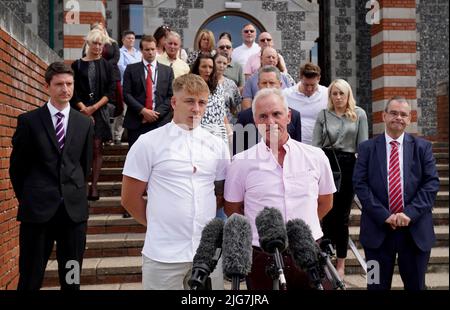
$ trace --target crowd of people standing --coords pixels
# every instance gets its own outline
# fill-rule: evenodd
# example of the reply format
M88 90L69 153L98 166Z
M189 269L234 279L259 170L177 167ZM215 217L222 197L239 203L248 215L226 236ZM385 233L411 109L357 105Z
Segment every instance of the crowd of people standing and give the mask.
M249 289L270 289L272 284L264 269L269 257L261 250L255 225L256 215L267 205L279 209L285 221L301 217L309 226L315 240L330 239L336 250L336 271L344 279L349 233L349 216L355 192L362 202L361 239L366 256L382 262L382 284L368 285L368 289L390 289L395 254L399 252L400 273L407 289L423 289L425 272L434 236L430 216L438 185L437 175L429 143L404 133L410 119L410 106L404 98L395 97L387 101L383 116L387 132L380 138L369 140L367 115L354 98L351 84L342 79L335 79L328 87L320 85L321 71L319 66L310 62L300 65L298 83L288 73L285 60L276 48L269 32L257 33L255 25L247 24L242 28L242 45L233 49L231 34L223 33L216 39L209 29L199 31L192 50L183 50L181 36L164 25L157 28L153 35L143 35L136 49L134 31L127 30L122 33L121 46L109 36L103 24L94 24L86 37L83 53L69 68L60 63L49 67L45 77L51 100L39 111L55 129L55 152L41 158L61 158L58 165L38 167L39 162L22 164L35 126L34 114L19 117L18 127L13 139L10 174L19 202L19 218L22 222L20 241L20 289L36 289L40 287L51 244L55 239L65 250L57 253L62 289L79 289L64 283L64 263L73 258L81 264L86 238L87 200L94 201L100 198L98 187L104 145L128 142L129 150L123 171L122 204L126 210L125 217L132 216L147 228L143 252L143 288L148 289L187 289L186 280L192 268L192 261L203 227L214 217L225 219L235 213L243 214L252 225L253 265L246 284ZM44 216L42 211L30 212L24 208L45 208L27 199L28 186L40 178L46 179L47 196L54 199L54 209L65 206ZM294 264L287 251L282 258L288 268L287 279L289 288L311 288L307 275ZM412 160L421 163L419 171L408 171L397 163L410 164ZM213 277L213 288L223 288L223 275L219 273ZM46 169L63 171L62 175L47 177ZM77 121L79 127L75 139L71 123ZM36 138L32 143L48 147L48 143ZM339 170L340 180L338 185L332 173ZM57 237L60 231L69 232L67 238ZM58 182L73 183L67 190ZM64 165L74 167L73 172L65 170ZM407 273L413 269L417 271L414 276ZM71 137L72 146L64 144ZM128 138L122 137L125 128ZM376 184L371 178L381 179Z

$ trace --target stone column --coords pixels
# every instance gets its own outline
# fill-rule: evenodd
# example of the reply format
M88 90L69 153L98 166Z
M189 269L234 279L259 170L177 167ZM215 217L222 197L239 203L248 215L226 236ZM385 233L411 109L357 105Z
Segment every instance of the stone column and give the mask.
M380 19L378 24L372 24L371 29L372 99L372 108L373 134L379 134L384 132L384 124L382 118L382 112L388 99L396 95L405 97L410 103L412 107L412 117L411 124L407 129L408 132L418 134L417 118L418 118L417 98L416 57L416 0L384 0L382 1L374 1L380 6Z
M64 58L65 62L70 63L82 56L82 47L84 43L84 38L90 30L90 25L96 22L101 22L105 23L105 17L106 19L105 10L106 0L101 1L93 0L79 0L75 1L71 0L64 0Z

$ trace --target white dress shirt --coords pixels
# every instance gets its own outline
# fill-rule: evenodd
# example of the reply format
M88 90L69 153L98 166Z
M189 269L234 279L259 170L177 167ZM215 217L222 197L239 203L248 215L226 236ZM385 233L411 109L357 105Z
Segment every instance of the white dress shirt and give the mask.
M68 102L67 105L62 111L59 111L51 102L51 100L49 100L47 106L50 112L51 117L54 128L56 129L57 118L56 114L59 112L63 114L64 116L63 120L64 132L66 136L67 134L67 129L70 111L70 105Z
M309 97L308 97L299 91L300 83L284 90L283 91L289 107L300 112L301 118L302 142L311 145L312 143L313 131L317 117L319 112L327 107L328 99L328 88L318 84L318 90Z
M146 208L147 230L142 254L153 260L168 263L192 262L194 256L198 246L203 228L216 214L216 199L214 191L214 181L224 180L230 158L227 145L219 138L214 136L200 126L190 131L183 129L176 124L172 122L140 136L128 153L124 167L123 174L147 183L147 204Z
M389 189L389 161L392 147L390 144L391 141L396 141L399 143L398 148L399 160L400 172L400 176L401 190L403 195L404 195L403 172L403 149L404 133L402 133L400 137L396 139L391 138L385 131L386 147L386 153L387 177L388 191Z

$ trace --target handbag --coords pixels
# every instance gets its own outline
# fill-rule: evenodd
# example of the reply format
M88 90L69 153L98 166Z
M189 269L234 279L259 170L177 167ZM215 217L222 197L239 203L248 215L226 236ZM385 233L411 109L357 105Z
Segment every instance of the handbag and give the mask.
M325 110L323 110L324 115L324 119L325 129L331 146L331 150L328 148L322 148L329 160L332 168L333 176L337 192L341 191L340 190L342 178L342 174L338 159L336 155L335 150L331 141L328 130L327 125L327 120Z

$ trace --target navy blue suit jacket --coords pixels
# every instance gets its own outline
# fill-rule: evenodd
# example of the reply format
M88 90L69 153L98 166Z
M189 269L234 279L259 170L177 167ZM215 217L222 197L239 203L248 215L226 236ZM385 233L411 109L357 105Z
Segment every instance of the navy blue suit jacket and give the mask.
M173 94L172 85L174 74L172 68L163 64L157 63L157 77L155 95L155 111L160 113L158 120L152 123L142 123L143 116L140 113L145 106L146 92L145 67L142 61L127 66L124 73L123 82L123 94L124 100L128 107L124 119L123 127L129 129L137 129L141 126L148 126L151 130L164 125L171 121L172 115L170 100Z
M238 113L238 117L237 124L241 124L243 128L244 127L249 124L253 124L250 129L255 131L252 133L248 133L247 131L245 135L241 131L237 130L234 131L233 148L233 154L246 150L259 142L260 138L256 127L254 122L252 108L249 108ZM294 109L290 109L291 111L291 121L288 125L287 129L289 134L291 138L297 141L301 142L301 121L300 112ZM243 149L237 149L239 145L243 145ZM237 144L237 139L244 139L244 141L240 141Z
M429 251L433 247L435 240L432 215L432 210L439 187L439 181L432 149L432 143L405 133L403 148L403 162L404 212L411 220L408 228L417 247L423 251ZM354 171L353 180L355 191L362 205L362 211L360 227L360 242L364 247L376 249L381 245L391 228L385 221L390 215L388 199L386 144L385 134L383 134L359 144L357 160Z

